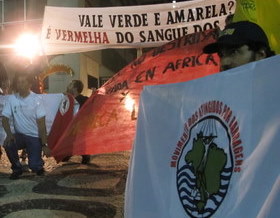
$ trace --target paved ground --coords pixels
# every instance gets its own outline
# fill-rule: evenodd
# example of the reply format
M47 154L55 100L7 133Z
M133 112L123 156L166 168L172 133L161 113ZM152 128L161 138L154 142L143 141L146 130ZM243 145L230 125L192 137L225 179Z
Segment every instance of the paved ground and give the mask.
M130 152L119 152L117 153L104 154L92 156L91 164L87 165L80 164L81 156L76 156L72 157L69 162L57 164L53 158L44 158L46 172L45 176L38 176L28 171L18 180L10 180L9 176L11 172L9 163L4 153L0 161L0 217L14 218L33 217L55 217L80 218L84 217L109 218L123 218L124 191Z

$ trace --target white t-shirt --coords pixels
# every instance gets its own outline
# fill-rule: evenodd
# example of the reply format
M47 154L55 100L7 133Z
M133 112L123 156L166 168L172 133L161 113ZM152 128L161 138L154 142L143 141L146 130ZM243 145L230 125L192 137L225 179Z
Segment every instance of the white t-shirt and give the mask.
M36 137L40 137L39 136L38 128L36 120L45 116L46 116L46 112L44 107L43 104L42 98L38 95L32 92L27 96L27 97L23 98L17 94L11 95L8 96L7 100L6 100L3 108L2 115L9 118L9 119L13 118L15 131L17 133L21 133L25 135Z

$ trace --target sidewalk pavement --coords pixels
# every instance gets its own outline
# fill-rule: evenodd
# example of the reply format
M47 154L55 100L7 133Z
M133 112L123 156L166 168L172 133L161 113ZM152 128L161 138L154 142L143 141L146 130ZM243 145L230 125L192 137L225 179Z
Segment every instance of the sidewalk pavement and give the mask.
M84 217L103 218L120 218L124 217L124 195L130 152L122 152L96 155L92 156L90 164L86 165L81 164L81 156L74 156L67 162L57 164L53 158L44 158L46 172L44 176L39 176L29 171L26 165L26 172L17 180L10 180L9 177L11 172L9 163L4 153L0 161L0 217L14 218L35 217L46 218L55 217L80 218Z

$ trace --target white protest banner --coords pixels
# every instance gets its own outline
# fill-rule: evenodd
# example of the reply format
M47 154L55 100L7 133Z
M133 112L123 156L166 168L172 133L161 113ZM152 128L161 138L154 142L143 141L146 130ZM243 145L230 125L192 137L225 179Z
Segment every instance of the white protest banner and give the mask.
M82 52L108 48L126 48L149 47L156 47L179 38L185 35L217 27L222 28L225 24L226 17L234 13L236 1L232 0L198 0L194 1L190 1L174 3L139 6L97 8L71 8L46 6L45 11L41 36L44 55Z
M146 86L142 92L137 127L137 131L128 175L125 199L125 218L152 218L156 217L165 218L203 217L230 218L242 217L251 218L271 218L278 217L280 213L280 161L279 157L280 151L279 143L280 139L280 89L279 85L280 75L277 71L280 66L280 55L249 64L217 74L182 83L152 86Z

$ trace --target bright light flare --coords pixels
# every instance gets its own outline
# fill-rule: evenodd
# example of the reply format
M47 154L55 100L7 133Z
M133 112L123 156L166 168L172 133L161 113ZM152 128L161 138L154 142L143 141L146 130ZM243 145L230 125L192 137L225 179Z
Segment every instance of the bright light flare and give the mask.
M175 6L176 2L176 0L174 0L172 1L173 5L172 8L176 8L176 4Z
M135 101L129 96L128 95L125 99L125 107L128 111L133 112L131 111L135 110Z
M40 55L41 53L41 48L39 38L37 35L27 33L25 34L24 34L19 37L14 45L15 51L17 55L26 57L30 59L34 58L36 55Z

